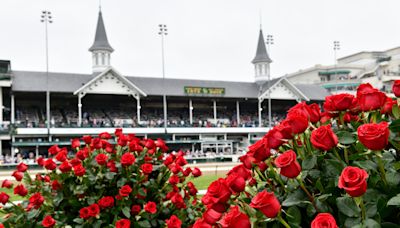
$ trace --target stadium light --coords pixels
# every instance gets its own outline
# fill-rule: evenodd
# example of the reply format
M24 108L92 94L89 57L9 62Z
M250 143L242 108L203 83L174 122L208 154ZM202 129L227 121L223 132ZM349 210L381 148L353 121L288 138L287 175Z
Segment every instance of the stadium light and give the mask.
M272 109L271 100L270 82L271 80L270 75L270 71L268 71L268 117L269 125L268 123L269 129L272 129L272 112L271 107ZM267 35L267 38L266 42L268 49L269 55L271 55L270 48L270 46L274 44L274 40L273 35Z
M165 64L164 45L164 37L169 34L168 33L167 26L164 24L159 24L159 31L158 33L161 37L162 64L163 85L163 104L164 122L164 127L165 135L167 132L167 104L166 97L165 74Z
M46 56L46 112L47 126L47 130L49 138L49 141L51 141L50 130L50 101L49 82L49 60L48 55L49 57L48 50L48 25L49 23L53 23L53 18L51 12L49 11L43 10L42 13L41 18L41 22L45 24L45 36Z
M334 41L333 44L334 56L335 76L335 80L338 81L337 74L337 51L340 50L340 42L338 41ZM338 91L338 82L336 82L336 94Z

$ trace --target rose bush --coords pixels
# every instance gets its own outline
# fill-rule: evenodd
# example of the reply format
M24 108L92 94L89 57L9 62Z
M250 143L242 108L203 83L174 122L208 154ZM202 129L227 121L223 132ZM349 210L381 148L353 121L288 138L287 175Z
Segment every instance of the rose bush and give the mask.
M1 187L14 188L14 194L26 197L23 201L17 205L9 201L9 194L0 191L0 202L4 205L0 210L5 215L0 221L2 226L7 227L128 227L164 227L175 228L191 226L202 211L202 205L196 195L198 191L190 179L202 175L199 169L183 168L187 164L182 152L171 154L165 153L168 149L163 140L142 139L131 135L126 135L119 128L115 132L115 146L112 142L113 136L108 133L101 133L97 139L87 136L82 137L83 147L79 139L72 140L72 149L77 153L72 157L67 156L68 148L59 148L56 144L49 149L50 159L39 158L37 163L47 171L38 174L32 179L28 172L28 165L21 163L13 174L16 181L23 182L14 186L10 180L4 180ZM229 199L227 195L224 200Z
M272 129L260 140L250 147L247 153L240 158L241 164L235 167L228 173L226 178L221 178L211 184L202 200L207 209L193 227L240 227L232 224L234 214L236 223L244 227L310 227L314 228L341 227L400 227L400 145L400 99L392 99L369 84L361 84L358 89L356 97L350 94L337 94L326 97L322 112L317 104L299 103L289 110L286 119ZM392 91L400 97L400 81L396 81Z

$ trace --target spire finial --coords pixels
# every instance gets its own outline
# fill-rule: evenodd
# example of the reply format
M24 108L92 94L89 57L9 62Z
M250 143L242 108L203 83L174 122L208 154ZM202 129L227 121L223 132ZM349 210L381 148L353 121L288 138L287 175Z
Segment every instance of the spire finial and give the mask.
M259 14L259 18L260 22L259 20L260 26L260 30L262 30L262 11L260 7Z
M101 0L99 0L99 11L101 11Z

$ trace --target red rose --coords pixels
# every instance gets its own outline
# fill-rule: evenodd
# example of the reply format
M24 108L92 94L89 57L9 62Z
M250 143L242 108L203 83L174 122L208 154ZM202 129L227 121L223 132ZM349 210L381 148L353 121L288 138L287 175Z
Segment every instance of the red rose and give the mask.
M144 147L145 147L149 150L154 149L156 145L155 144L154 140L150 139L143 139L142 143Z
M304 102L301 102L292 107L288 110L288 116L291 113L298 112L294 115L296 115L300 114L304 116L308 119L310 118L310 116L309 114L311 111L308 105Z
M217 211L212 208L208 208L203 214L203 218L205 222L211 225L213 225L222 217L222 213Z
M266 138L267 144L270 148L275 149L276 149L284 143L283 138L284 140L284 137L280 130L276 127L274 127L263 137Z
M246 168L243 164L239 164L241 165L238 165L232 168L227 174L228 175L233 174L231 173L236 173L238 174L246 180L250 179L251 177L251 171Z
M284 139L292 139L293 137L292 131L292 127L290 126L288 121L282 121L280 124L275 127L276 128L280 131Z
M43 166L44 164L44 158L43 157L39 157L36 161L38 162L36 163L40 166Z
M90 218L90 212L88 207L83 207L85 208L81 208L79 212L81 218L86 219Z
M318 128L313 131L312 131L310 140L313 146L318 149L325 151L329 150L336 146L338 143L338 138L332 130L330 125L326 125Z
M57 190L58 190L63 186L56 180L54 180L51 184L52 189L56 191Z
M178 193L175 193L171 198L171 202L179 209L186 208L186 205L184 201L182 196Z
M0 187L5 188L10 188L8 189L12 188L13 184L10 180L5 179L2 183L2 186Z
M130 166L135 162L135 158L133 154L129 153L126 153L122 155L121 158L121 165L127 167L125 166Z
M394 104L395 106L397 103L396 101L389 97L387 97L383 107L381 109L381 114L392 114L392 110Z
M368 173L364 170L357 167L356 167L349 166L344 169L343 170L339 178L338 187L344 189L349 195L353 197L357 197L362 195L366 192L367 188L367 183L366 179L368 178Z
M129 219L121 219L117 221L115 225L116 228L130 228L131 223Z
M259 161L263 161L270 157L271 155L270 149L268 145L268 142L266 138L262 138L248 148L249 149L248 154L251 154L255 159Z
M82 160L82 161L86 159L89 155L87 148L85 147L84 149L80 150L76 153L76 157L81 160Z
M71 165L68 161L64 161L59 167L59 170L63 173L64 173L68 172L72 170L72 166Z
M44 167L49 170L53 170L57 168L57 166L55 162L54 162L52 158L47 159L44 163Z
M198 177L202 175L202 173L200 169L196 167L192 170L192 173L194 177Z
M149 213L154 214L157 212L157 208L156 203L149 201L149 202L145 204L144 209L145 211Z
M23 163L18 164L16 168L17 168L17 171L21 172L25 172L28 168L28 167L25 163L21 162Z
M276 158L274 163L279 169L280 167L280 174L286 177L291 178L296 178L299 174L301 171L301 167L299 163L297 162L296 157L296 153L292 150L288 150Z
M331 116L328 112L324 112L322 113L321 114L320 123L323 124L324 124L330 121L332 117Z
M110 139L113 137L107 132L103 132L99 134L99 138L104 139Z
M319 105L315 103L308 105L309 109L310 108L309 112L310 118L310 122L315 123L319 121L320 119L321 112L320 109Z
M8 202L9 198L9 195L7 193L3 192L1 192L0 195L0 202L4 205Z
M169 148L167 147L164 140L159 138L155 141L156 148L157 147L163 152L167 152Z
M372 87L369 83L365 83L367 84L362 84L358 87L357 92L357 98L361 111L368 111L375 110L381 108L384 104L386 100L386 94L382 92L377 89Z
M42 226L46 228L48 228L53 227L56 223L56 222L52 217L51 215L46 215L48 216L45 216L42 222Z
M48 150L49 154L54 155L56 155L61 149L57 146L59 145L55 145L51 146Z
M167 228L181 228L182 223L180 219L177 216L173 215L168 219L166 221Z
M81 144L79 139L77 138L73 139L72 139L71 143L71 147L74 149L79 149L79 148Z
M193 196L194 196L196 195L198 191L194 184L192 182L188 182L187 185L187 186L189 189L189 194Z
M141 165L141 170L142 170L144 174L148 175L152 173L153 169L153 165L151 164L146 163L146 164Z
M61 162L64 162L67 158L67 151L63 150L61 150L55 157L55 159Z
M327 213L319 213L312 222L311 224L311 228L338 228L338 227L334 218L331 214Z
M229 199L231 195L231 192L224 178L219 178L219 179L211 183L208 188L206 194L202 197L202 201L204 205L219 203L226 203Z
M75 175L77 176L81 176L85 175L86 171L86 170L82 165L78 165L73 167Z
M42 193L36 193L32 195L29 199L29 203L33 206L34 206L35 209L38 209L43 203L45 199L44 198L41 194Z
M288 113L286 120L283 121L289 122L287 124L291 127L292 133L293 134L299 134L304 132L308 127L309 123L308 118L298 111L294 111L290 113Z
M117 168L114 160L111 160L107 162L107 168L109 168L110 172L118 173L116 172L118 172L118 168Z
M20 184L21 185L17 185L14 189L14 194L19 195L23 197L27 195L28 194L28 190L26 189L24 185Z
M175 163L181 166L183 166L187 164L187 162L185 158L183 156L182 154L182 156L178 156L175 161Z
M395 80L392 87L392 91L396 97L400 97L400 80Z
M23 173L18 171L14 171L12 175L17 181L21 181L24 175Z
M261 211L263 214L269 218L275 218L278 214L280 211L281 207L280 203L274 194L275 193L271 193L264 190L264 191L258 193L251 201L250 206Z
M351 108L353 103L354 97L354 96L350 94L343 93L341 94L337 94L328 96L325 98L325 102L323 106L325 111L327 112L331 112L344 111Z
M121 187L119 191L119 195L123 197L125 197L130 196L128 195L132 192L132 188L128 185L125 185Z
M178 176L174 175L173 175L169 178L169 182L171 185L175 185L178 184L180 179L179 178Z
M73 167L79 165L83 164L82 163L81 160L78 159L78 158L74 158L69 161L70 163Z
M252 168L253 164L257 163L256 162L256 160L253 156L252 158L252 154L246 153L246 154L240 157L239 158L240 162L241 161L245 168L250 169Z
M192 170L190 167L187 167L183 172L182 171L183 175L187 177L188 176L191 174Z
M98 200L98 205L103 209L111 207L115 206L114 205L114 198L111 196L105 196Z
M141 210L141 206L139 205L133 205L131 209L131 213L134 215L135 215L139 214Z
M233 206L228 213L227 212L221 220L220 223L223 228L250 228L251 226L249 218L247 215L241 212L240 211L238 206Z
M199 219L194 223L192 228L212 228L212 225L211 225L206 222L205 221L202 217L201 219Z
M232 173L227 176L226 181L228 185L232 191L238 193L244 191L246 184L245 179L238 174L236 173Z
M105 165L107 164L108 156L105 154L98 154L95 158L98 164L101 165Z
M86 144L91 144L92 140L92 137L88 135L86 135L82 137L82 139L85 143Z
M372 123L368 124L364 124L357 128L358 137L359 141L366 147L369 149L374 150L380 150L384 149L387 145L390 132L389 133L388 123L386 122L381 122L378 124Z
M89 211L89 215L92 217L96 217L100 212L100 209L98 204L95 203L93 204L88 207Z

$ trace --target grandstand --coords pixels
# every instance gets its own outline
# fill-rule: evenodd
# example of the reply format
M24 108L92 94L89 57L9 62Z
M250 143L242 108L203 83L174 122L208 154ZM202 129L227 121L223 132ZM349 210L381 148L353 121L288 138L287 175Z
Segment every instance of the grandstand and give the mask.
M172 149L184 149L188 154L189 159L225 157L241 153L249 144L263 135L269 130L267 101L269 92L272 100L272 126L283 119L287 110L299 101L313 101L320 102L329 92L317 85L295 85L285 77L277 78L267 82L271 60L266 50L262 30L260 30L256 56L252 62L255 68L255 82L243 82L175 79L171 78L166 79L123 75L110 64L112 49L108 41L101 12L99 12L95 41L89 50L93 58L93 74L80 74L47 72L15 71L11 69L11 62L7 60L0 61L0 105L3 109L0 115L1 131L0 139L1 161L5 163L15 162L16 155L21 159L47 155L47 149L51 144L69 145L71 138L89 134L93 135L104 131L113 132L115 128L123 128L125 133L134 133L140 136L156 138L164 138ZM164 92L167 98L167 124L164 128L163 107L163 97ZM50 90L50 120L46 116L46 89Z

